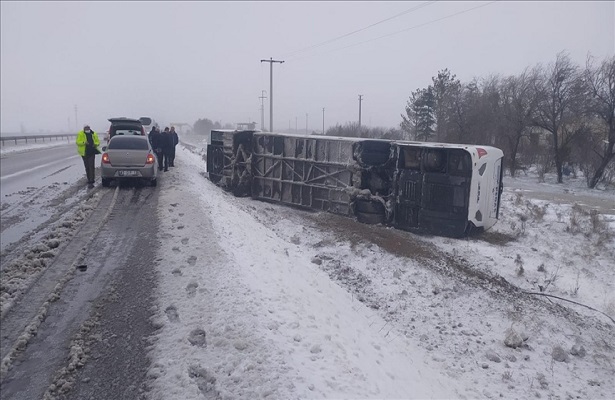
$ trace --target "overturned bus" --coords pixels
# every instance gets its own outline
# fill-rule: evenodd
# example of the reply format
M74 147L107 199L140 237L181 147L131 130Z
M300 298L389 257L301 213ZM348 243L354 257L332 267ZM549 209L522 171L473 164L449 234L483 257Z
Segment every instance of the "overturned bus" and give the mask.
M211 143L207 146L207 172L211 181L238 196L250 196L255 199L320 210L355 218L362 223L390 225L402 230L421 232L444 236L460 237L489 228L497 222L502 190L502 150L493 147L484 146L306 135L296 135L242 130L211 130Z

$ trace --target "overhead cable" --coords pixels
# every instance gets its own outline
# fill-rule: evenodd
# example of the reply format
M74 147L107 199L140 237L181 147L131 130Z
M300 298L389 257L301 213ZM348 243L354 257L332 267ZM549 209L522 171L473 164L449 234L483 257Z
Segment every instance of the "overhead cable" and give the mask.
M421 24L417 25L385 35L364 41L356 43L343 47L338 48L323 52L310 55L301 56L293 59L300 59L307 58L318 55L326 54L332 52L346 49L352 47L367 43L378 40L411 30L423 27L430 24L434 23L466 13L489 5L501 0L495 0L484 4L465 10Z
M338 40L352 35L393 19L398 17L428 6L438 1L439 0L434 0L424 3L395 15L367 26L337 37L327 40L323 42L300 49L292 52L288 54L285 58L292 58L294 54L301 53L333 42Z

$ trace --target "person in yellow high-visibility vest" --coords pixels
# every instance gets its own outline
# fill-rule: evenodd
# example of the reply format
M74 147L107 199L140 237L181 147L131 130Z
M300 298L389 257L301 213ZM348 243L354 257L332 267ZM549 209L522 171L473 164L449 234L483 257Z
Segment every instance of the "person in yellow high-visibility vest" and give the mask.
M101 153L98 148L100 142L97 133L90 129L90 125L85 125L83 130L79 131L76 138L76 142L78 153L82 157L86 171L86 175L89 187L93 187L95 182L95 155Z

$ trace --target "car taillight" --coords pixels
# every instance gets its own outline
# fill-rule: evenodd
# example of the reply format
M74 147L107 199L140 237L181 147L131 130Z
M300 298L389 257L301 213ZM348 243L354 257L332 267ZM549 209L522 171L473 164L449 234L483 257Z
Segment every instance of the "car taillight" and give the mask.
M146 164L153 164L155 162L155 158L153 154L149 154L147 155Z
M109 153L103 153L102 156L102 163L106 164L110 164L110 160L108 154Z

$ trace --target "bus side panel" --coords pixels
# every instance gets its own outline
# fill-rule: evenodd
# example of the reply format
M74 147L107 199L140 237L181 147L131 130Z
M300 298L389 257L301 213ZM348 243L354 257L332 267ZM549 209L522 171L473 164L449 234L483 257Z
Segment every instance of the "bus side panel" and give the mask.
M502 191L503 187L502 182L502 157L495 162L493 174L491 193L489 208L490 207L489 217L493 219L497 220L499 216L499 210Z
M207 171L209 175L209 179L213 182L217 184L219 183L223 176L224 162L224 152L223 143L220 141L212 141L212 143L207 145Z
M252 197L256 199L315 209L343 215L351 215L350 196L347 189L353 185L352 158L352 142L335 140L324 138L307 138L260 133L255 135L253 159Z
M226 190L232 192L237 196L244 196L249 195L249 191L251 179L251 152L253 131L220 131L212 130L210 134L211 142L207 147L207 168L210 180Z
M215 131L212 130L210 134L211 139L207 149L207 168L210 180L226 190L230 190L232 178L232 173L231 162L233 150L232 147L233 138L231 132Z

